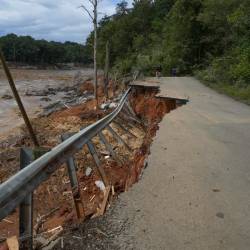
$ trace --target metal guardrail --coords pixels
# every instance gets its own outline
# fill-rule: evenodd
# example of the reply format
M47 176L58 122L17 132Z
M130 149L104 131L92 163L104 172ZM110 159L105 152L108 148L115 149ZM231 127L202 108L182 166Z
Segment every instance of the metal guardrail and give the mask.
M129 88L125 93L116 109L112 113L74 135L51 150L30 164L0 185L0 222L10 213L30 194L42 183L46 180L63 164L70 158L80 149L86 144L91 141L92 138L98 134L100 135L101 131L107 127L113 120L120 117L118 116L121 112L125 103L127 104L127 99L131 88ZM137 78L139 71L133 74L133 81ZM118 127L124 131L126 131L119 123ZM130 113L126 113L129 118L134 116ZM128 112L128 110L124 108L123 115L124 111ZM128 131L127 132L132 135L134 135ZM114 121L114 125L117 125Z
M20 153L20 171L0 185L0 222L19 205L19 250L29 250L33 249L33 191L41 184L51 176L60 166L66 162L71 185L72 192L75 204L76 211L78 218L85 218L85 213L82 201L73 155L86 144L91 154L104 183L108 191L111 187L103 167L101 165L93 144L91 140L94 136L98 135L118 165L122 165L122 163L102 132L103 129L107 129L118 142L124 146L127 150L131 151L131 149L113 129L108 125L111 123L119 129L135 138L136 137L119 123L113 120L118 119L132 127L137 128L134 123L128 120L135 121L140 124L141 122L135 115L128 102L128 95L131 89L131 86L125 93L116 109L112 113L93 124L86 127L82 128L80 132L61 135L62 143L51 150L47 148L36 147L32 148L21 148ZM139 70L133 74L133 82L137 77ZM104 214L106 202L102 207L100 214ZM36 226L35 231L39 229L39 222ZM122 118L119 114L123 114Z

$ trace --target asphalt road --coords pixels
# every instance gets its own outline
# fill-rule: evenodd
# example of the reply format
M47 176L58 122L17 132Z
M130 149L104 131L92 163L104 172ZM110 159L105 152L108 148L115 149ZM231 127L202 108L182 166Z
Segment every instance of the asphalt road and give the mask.
M113 209L116 213L116 221L125 221L126 223L115 241L119 249L138 249L143 250L147 249L190 250L245 250L250 249L250 107L223 95L219 94L205 86L193 78L174 78L162 78L161 92L170 87L180 95L189 97L190 102L166 115L161 123L151 148L151 153L148 157L148 166L144 171L141 181L133 186L128 192L122 195Z
M65 238L65 249L80 249L133 250L250 250L250 123L250 107L225 96L219 94L205 86L193 78L179 78L161 78L161 94L189 98L188 103L166 115L160 125L151 147L151 152L147 159L148 166L143 172L141 180L119 197L104 216L97 217L84 223ZM98 229L102 234L92 234ZM155 78L149 80L155 82Z

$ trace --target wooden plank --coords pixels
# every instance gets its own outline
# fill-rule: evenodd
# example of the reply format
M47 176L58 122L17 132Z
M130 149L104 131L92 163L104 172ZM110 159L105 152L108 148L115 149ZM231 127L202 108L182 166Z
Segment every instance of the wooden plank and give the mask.
M19 246L18 241L16 236L13 236L13 237L6 239L7 244L9 248L9 250L18 250L19 248Z
M104 214L108 199L111 188L111 186L108 186L105 190L104 199L100 210L99 215L103 215Z

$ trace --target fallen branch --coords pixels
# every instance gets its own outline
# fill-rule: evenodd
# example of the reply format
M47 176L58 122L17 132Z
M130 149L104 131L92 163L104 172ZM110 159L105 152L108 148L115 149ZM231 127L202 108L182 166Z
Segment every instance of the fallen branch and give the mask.
M33 234L36 235L38 234L38 231L43 222L43 220L44 220L53 213L61 208L61 206L60 206L56 208L50 212L42 216L41 217L40 221L34 226L33 230Z

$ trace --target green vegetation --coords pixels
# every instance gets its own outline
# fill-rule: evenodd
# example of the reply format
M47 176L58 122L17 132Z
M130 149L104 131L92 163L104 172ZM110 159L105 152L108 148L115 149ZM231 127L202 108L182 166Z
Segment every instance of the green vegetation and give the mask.
M86 52L86 47L80 44L72 42L66 41L65 43L55 42L54 41L48 42L44 40L36 40L30 36L18 36L14 34L8 34L8 35L0 37L0 46L5 57L6 61L23 62L40 62L41 64L45 62L48 63L69 63L76 62L86 64L92 62L91 56Z
M111 16L105 16L99 23L98 31L99 35L99 64L102 68L104 63L106 41L109 40L111 47L111 71L122 75L132 70L143 68L154 67L161 63L163 69L162 75L170 76L172 68L176 68L177 76L194 75L217 90L233 97L250 103L250 0L244 0L139 0L134 0L132 8L127 8L127 4L124 0L117 5L115 14ZM93 32L87 39L88 43L93 44ZM149 74L153 77L155 73L153 69ZM87 50L91 53L91 47L87 45Z
M244 101L250 103L250 0L134 0L132 8L128 8L127 2L122 0L117 6L115 15L105 16L99 21L98 30L98 61L99 67L103 68L105 60L106 42L110 42L110 61L111 73L121 76L137 69L155 67L160 63L163 68L162 75L169 76L174 67L178 76L189 75L195 75L204 82L217 90ZM43 40L37 41L28 36L22 37L11 34L0 38L0 45L7 60L26 61L63 62L82 62L87 63L93 52L93 47L87 44L93 44L93 31L86 40L86 46L68 42L63 43L49 42ZM148 75L154 76L155 73L153 69Z

